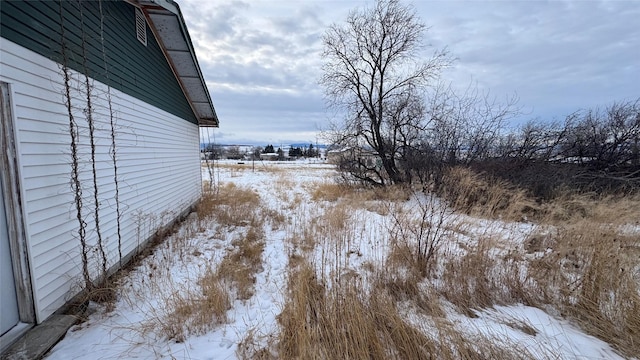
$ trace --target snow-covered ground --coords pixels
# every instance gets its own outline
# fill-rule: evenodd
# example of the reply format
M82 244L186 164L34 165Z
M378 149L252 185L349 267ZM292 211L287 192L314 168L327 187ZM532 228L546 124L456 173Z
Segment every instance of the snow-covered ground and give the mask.
M209 181L211 173L217 187L228 182L259 193L263 208L284 215L284 224L277 226L268 221L264 222L265 249L262 255L263 269L257 274L253 296L247 300L235 300L227 314L227 322L213 327L202 335L189 334L182 342L169 339L158 330L158 324L170 311L166 299L196 289L197 280L206 270L216 266L232 247L231 243L242 228L220 229L215 223L201 229L193 216L188 219L177 234L171 236L122 280L115 308L108 312L98 304L92 304L92 313L87 321L71 328L64 339L48 353L48 359L234 359L240 357L240 345L264 346L278 337L277 315L282 311L285 301L290 254L297 251L291 239L298 236L308 222L326 215L335 209L328 201L312 200L313 185L332 183L337 174L330 164L299 161L283 163L267 162L239 165L234 162L224 163L210 172L203 167L203 178ZM517 304L510 306L498 306L479 312L472 318L459 314L452 308L448 310L448 318L470 341L479 334L524 347L537 357L544 359L621 359L607 343L584 333L567 321L536 308ZM348 214L347 237L343 238L345 251L332 249L328 239L316 238L316 245L309 253L320 277L328 279L355 273L364 276L371 264L382 264L389 251L388 237L384 232L393 225L383 211L362 209ZM531 230L532 224L513 224L456 216L455 221L467 223L466 236L472 237L488 230L502 232L506 240L521 241ZM429 324L424 315L408 307L404 313L409 323Z

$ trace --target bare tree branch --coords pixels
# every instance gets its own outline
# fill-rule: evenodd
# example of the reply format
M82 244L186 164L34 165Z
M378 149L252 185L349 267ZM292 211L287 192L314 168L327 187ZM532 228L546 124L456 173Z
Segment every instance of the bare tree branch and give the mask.
M348 167L355 177L368 182L383 184L387 181L394 183L410 182L410 174L401 170L398 163L402 158L404 150L419 139L418 132L424 129L424 92L430 82L439 77L441 71L452 63L446 50L437 51L428 61L422 61L423 38L426 28L417 17L415 9L396 0L378 0L372 8L359 9L351 12L343 25L332 24L324 36L324 74L319 82L324 86L326 98L331 105L345 110L347 116L340 128L333 128L342 134L334 134L334 140L349 140L338 145L365 148L379 159L374 166L364 166L356 161L354 167Z

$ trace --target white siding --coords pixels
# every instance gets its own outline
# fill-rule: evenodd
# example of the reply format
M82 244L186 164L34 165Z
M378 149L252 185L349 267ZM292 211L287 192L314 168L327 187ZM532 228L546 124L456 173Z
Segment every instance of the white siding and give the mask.
M68 113L64 103L64 86L61 68L58 64L0 37L0 79L12 85L21 176L26 217L27 236L37 318L40 323L60 307L76 293L82 283L81 270L81 248L77 233L78 225L70 184L71 174L71 156ZM123 93L112 89L112 105L116 128L116 146L120 201L123 255L130 253L160 227L168 223L197 200L201 193L198 126ZM107 86L93 81L92 98L95 124L96 160L100 204L99 209L101 231L110 266L118 262L114 169L111 156L110 115L106 99ZM74 72L73 113L80 129L79 142L83 198L83 217L87 224L88 244L95 246L97 237L93 215L93 185L87 122L83 111L87 105L86 92L81 85L85 78ZM93 256L92 270L99 269L97 256Z

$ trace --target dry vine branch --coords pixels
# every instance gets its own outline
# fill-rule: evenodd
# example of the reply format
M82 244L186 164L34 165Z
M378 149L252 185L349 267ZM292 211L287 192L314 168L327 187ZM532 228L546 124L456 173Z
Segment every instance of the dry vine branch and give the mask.
M215 154L214 156L213 160L212 158L213 166L209 160L210 160L206 154L206 151L205 154L205 160L210 180L209 185L209 189L207 190L211 191L215 187L214 182L215 182L214 177L215 159ZM211 135L209 131L209 129L207 129L208 143L208 147L211 146ZM215 143L215 133L214 135L214 145Z
M69 58L66 49L66 44L64 22L64 14L63 1L61 0L60 5L61 43L61 52L63 60L62 67L64 82L64 94L67 111L69 118L69 128L71 155L71 189L74 194L74 203L76 211L76 216L79 225L78 230L78 235L81 247L82 272L86 289L92 289L93 287L88 268L88 248L86 238L86 228L87 224L84 220L82 212L83 205L82 192L82 186L79 173L78 145L76 140L78 135L78 131L77 124L73 115L71 99L71 73L68 67Z
M100 32L102 52L107 89L107 99L109 115L111 144L110 155L112 159L114 174L114 180L115 190L114 199L116 207L116 227L118 246L119 265L122 266L122 245L121 222L121 213L119 195L118 168L117 163L116 141L115 136L115 122L113 109L112 105L111 90L108 65L106 54L104 34L104 15L103 11L102 0L99 1L100 19Z
M104 247L100 224L99 207L100 209L99 192L99 188L97 180L96 159L95 129L93 104L92 95L93 85L90 83L89 70L87 63L87 43L83 10L84 4L80 1L78 1L79 12L80 16L80 23L82 48L82 64L84 76L84 82L86 94L86 107L84 110L89 131L89 136L91 155L92 178L93 184L94 216L95 226L97 237L97 243L102 263L102 275L106 277L107 271L107 259Z

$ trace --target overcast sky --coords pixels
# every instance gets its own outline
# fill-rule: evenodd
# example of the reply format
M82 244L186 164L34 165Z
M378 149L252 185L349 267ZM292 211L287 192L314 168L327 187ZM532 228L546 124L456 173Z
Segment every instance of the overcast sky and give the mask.
M500 99L517 94L523 114L516 122L534 118L545 120L560 119L578 109L605 106L613 102L640 98L640 0L621 1L423 1L406 1L415 7L423 22L430 27L424 39L432 46L426 49L426 56L435 49L447 47L457 62L443 74L443 80L462 88L475 84ZM293 0L218 0L214 1L178 0L185 19L220 122L220 128L212 132L212 141L227 144L284 144L321 141L317 133L335 113L326 110L322 90L317 83L321 73L322 36L331 23L343 23L350 9L371 5L373 1Z

